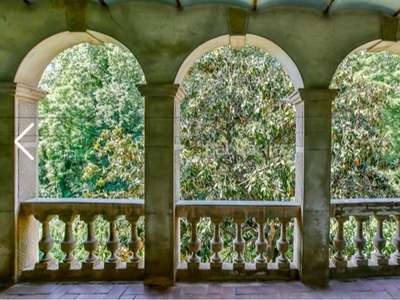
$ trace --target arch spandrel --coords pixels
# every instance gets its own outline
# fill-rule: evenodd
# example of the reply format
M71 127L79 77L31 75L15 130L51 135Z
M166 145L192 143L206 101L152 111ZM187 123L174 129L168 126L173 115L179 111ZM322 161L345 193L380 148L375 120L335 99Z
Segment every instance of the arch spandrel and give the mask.
M303 79L305 88L327 88L336 69L345 56L354 49L368 42L382 38L382 16L381 12L369 10L348 10L340 11L327 15L320 11L306 8L278 7L259 11L250 15L248 31L256 35L260 35L278 44L293 60L298 67ZM364 30L359 30L361 25ZM259 22L260 18L265 22Z

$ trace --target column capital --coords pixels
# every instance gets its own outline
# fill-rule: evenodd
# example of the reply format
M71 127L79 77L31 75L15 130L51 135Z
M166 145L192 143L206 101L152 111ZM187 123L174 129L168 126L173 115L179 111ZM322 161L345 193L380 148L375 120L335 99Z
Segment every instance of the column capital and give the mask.
M37 103L43 99L47 96L47 92L32 87L21 83L16 83L15 95L17 99Z
M16 85L15 83L11 82L0 82L0 96L11 96L15 95Z
M333 101L337 95L338 94L338 90L334 89L299 89L299 90L295 92L291 95L289 97L289 102L292 104L296 105L301 103L305 101Z
M136 85L138 89L142 96L146 98L149 97L170 97L175 98L179 101L180 101L185 97L185 93L179 84L138 84L140 85Z

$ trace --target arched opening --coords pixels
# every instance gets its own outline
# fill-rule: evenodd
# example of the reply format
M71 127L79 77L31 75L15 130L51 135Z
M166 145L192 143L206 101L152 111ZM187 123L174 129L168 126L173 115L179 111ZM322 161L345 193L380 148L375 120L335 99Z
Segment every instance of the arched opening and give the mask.
M199 57L187 72L181 84L187 95L181 104L181 177L180 184L182 200L246 200L250 206L252 201L289 201L294 199L295 110L286 100L295 88L302 85L299 81L295 84L284 67L277 58L263 49L249 45L242 47L223 46L217 47L219 41L213 40L196 49L194 57ZM200 253L202 262L207 262L211 255L210 249L212 234L212 219L202 218L198 225L189 218L181 223L181 234L182 248L187 249L190 235L189 229L196 225L200 233L201 246ZM254 261L257 252L253 247L256 241L256 233L259 220L251 217L243 219L244 241L244 261ZM237 216L233 213L231 218L220 218L225 249L220 252L225 261L234 261L234 254L231 250ZM275 246L280 234L281 224L277 218L271 218L266 225L269 244L266 261L274 262L279 252ZM181 259L190 261L189 252L181 252ZM288 234L292 240L293 222L288 227ZM255 37L246 35L246 41L256 41ZM274 45L264 40L256 45ZM230 40L225 37L219 40L222 44ZM188 58L180 70L187 68ZM272 52L276 53L279 48L275 45ZM291 248L287 256L293 257ZM207 49L200 58L200 51ZM231 203L225 202L227 206Z
M336 199L351 198L387 198L396 197L399 193L399 179L395 172L398 168L399 158L399 137L396 129L399 121L398 110L400 96L398 74L399 56L389 52L367 52L362 50L351 53L339 66L332 80L331 88L339 89L339 94L333 104L332 139L332 198Z
M400 166L400 137L397 129L400 123L400 87L399 74L400 56L388 51L380 51L374 43L369 43L349 54L338 67L332 80L331 87L340 91L333 104L332 111L332 151L331 174L331 196L333 200L332 203L338 206L350 205L352 209L347 213L346 218L336 218L336 222L331 224L331 240L332 250L336 255L339 246L333 239L334 235L338 240L338 232L344 229L339 240L343 240L347 246L342 248L344 257L358 264L370 260L379 265L392 258L396 261L395 255L396 247L395 241L397 216L395 212L391 212L391 205L397 203L400 192L400 179L398 170ZM383 212L376 208L383 207ZM365 51L371 49L378 52Z
M16 199L17 203L27 200L43 201L45 206L51 202L86 201L79 198L127 199L144 198L144 152L143 145L144 123L144 102L135 85L146 81L139 64L130 51L114 39L95 32L86 33L61 33L47 39L31 50L21 64L15 79L17 83L16 104L16 130L19 135L29 123L33 124L32 132L23 138L29 138L29 143L23 140L22 145L32 157L27 156L25 152L19 150L16 158ZM95 247L94 254L106 260L108 247L106 243L108 222L113 226L124 230L124 235L130 236L130 224L126 215L115 219L104 217L105 222L96 217L100 214L93 211L91 218L85 217L83 212L69 213L67 218L49 210L45 213L32 215L44 225L52 219L50 235L55 242L49 242L51 251L47 253L41 248L41 259L48 254L53 256L61 263L72 265L69 259L75 254L80 261L88 260L84 241L90 242L83 229L85 225L95 223L95 227L103 232L94 232L100 238L94 242ZM19 248L21 253L28 253L29 257L20 254L19 271L37 261L39 256L36 246L38 239L37 222L30 216L19 220ZM76 236L71 239L66 232L76 225L81 228ZM130 255L126 238L124 250L116 253L126 259ZM67 250L63 244L79 245ZM79 215L80 219L79 224L71 222ZM53 215L60 215L60 221L53 219ZM41 90L48 90L46 98L42 100L45 95ZM46 239L42 231L42 242ZM37 200L38 197L51 198Z

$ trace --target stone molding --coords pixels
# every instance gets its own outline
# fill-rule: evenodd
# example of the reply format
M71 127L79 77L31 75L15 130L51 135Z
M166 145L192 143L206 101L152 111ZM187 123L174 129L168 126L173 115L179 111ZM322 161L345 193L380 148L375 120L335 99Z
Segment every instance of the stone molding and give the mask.
M333 101L337 95L338 94L338 90L332 89L299 89L299 90L295 92L291 95L289 97L289 102L294 105L296 105L300 104L305 101Z
M391 41L395 42L399 40L400 36L400 19L397 17L389 16L391 15L382 14L382 37L384 41Z
M47 96L47 92L40 90L24 84L18 83L17 82L15 91L15 95L18 100L22 100L37 103L43 99Z
M65 1L66 8L66 12L68 23L69 31L72 32L85 32L86 30L86 19L87 5L87 1L85 0L67 0L69 1Z
M7 82L0 82L0 96L11 96L15 95L16 88L16 84L15 83Z
M138 84L140 85L136 85L138 89L142 96L146 98L157 97L167 97L174 98L179 101L183 100L184 96L185 98L185 93L183 89L181 88L179 84Z
M228 7L227 9L228 19L229 31L231 35L244 35L247 33L248 15L248 10L236 7Z

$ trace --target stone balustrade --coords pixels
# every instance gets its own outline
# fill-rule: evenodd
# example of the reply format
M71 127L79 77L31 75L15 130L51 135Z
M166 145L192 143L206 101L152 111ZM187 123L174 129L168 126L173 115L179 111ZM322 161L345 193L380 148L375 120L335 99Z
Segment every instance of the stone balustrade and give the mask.
M191 227L191 236L187 246L190 254L186 262L181 262L178 269L177 278L183 280L226 280L237 279L244 280L267 279L295 279L298 271L297 266L287 258L286 254L290 247L287 235L287 226L300 216L300 206L292 202L260 201L179 201L176 206L176 218L186 218ZM209 218L213 228L210 243L212 255L208 261L204 261L204 257L198 256L201 245L198 229L200 220ZM232 218L235 225L235 232L231 247L226 251L235 254L232 260L228 261L221 256L224 243L221 228L224 218ZM243 224L250 218L258 225L254 230L253 239L257 256L251 261L246 261L244 254L246 243L243 236L244 232ZM279 227L278 238L275 245L269 245L266 238L269 233L265 231L267 223L270 226ZM275 261L268 261L265 255L268 246L280 252Z
M350 199L348 200L332 200L331 209L331 216L335 223L336 228L335 237L333 241L334 254L331 259L330 274L332 278L352 278L372 276L381 276L400 275L400 199ZM346 255L344 253L352 243L354 247L353 253Z
M177 264L177 280L187 281L214 280L224 281L233 280L294 280L298 278L299 266L293 263L292 254L297 246L297 236L291 231L296 223L300 234L304 234L299 223L301 210L300 206L293 202L253 201L178 201L175 206L175 216L177 223L177 236L180 236L179 224L190 226L190 235L187 241L176 245L176 252L185 246L187 255L183 255L183 260ZM20 212L21 217L33 216L41 227L41 234L35 246L42 252L40 259L23 270L20 280L44 280L49 281L72 280L143 280L145 267L142 258L139 254L143 242L139 236L137 226L139 220L144 214L144 200L74 199L33 199L21 203ZM348 200L331 200L331 236L332 254L329 267L331 278L355 278L371 276L400 276L400 199L352 199ZM132 256L126 261L122 261L118 254L120 247L120 237L115 224L122 215L129 224L130 235L127 244ZM109 227L105 244L109 254L104 260L96 256L99 240L95 233L95 221L100 215ZM51 221L56 215L63 224L63 237L59 245L63 254L62 258L55 259L50 253L55 245L51 232ZM85 240L80 242L76 238L76 230L73 224L78 218L84 226L78 230L85 230ZM79 242L86 252L86 258L79 260L74 256ZM207 231L210 236L205 244L204 226L208 226ZM271 230L275 230L276 239L270 239ZM209 250L206 256L201 250L205 247ZM227 234L227 223L232 230ZM244 254L252 251L252 257ZM275 252L271 257L270 248ZM248 224L252 225L249 231ZM226 242L227 237L232 239Z
M49 280L60 280L64 279L73 280L77 279L96 280L111 279L115 280L142 279L144 266L141 257L137 254L143 243L137 233L137 223L140 217L144 215L144 200L78 199L33 199L21 203L21 216L32 216L42 224L42 235L38 243L39 250L43 253L42 257L32 266L27 267L22 273L22 279L36 280L38 276L46 275ZM130 223L131 233L128 243L132 255L127 262L122 262L120 257L116 253L120 246L120 242L116 228L116 220L122 216ZM94 222L100 216L109 223L108 237L105 245L110 254L106 261L101 261L95 254L99 242L94 232ZM65 255L61 261L56 261L50 253L54 246L54 240L51 235L50 222L56 215L65 225L64 238L61 242L61 249ZM73 221L78 218L86 224L86 238L83 243L87 256L83 261L79 261L72 253L77 248L77 242L73 233Z

